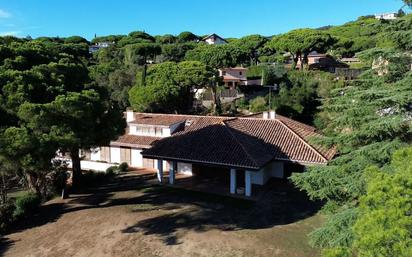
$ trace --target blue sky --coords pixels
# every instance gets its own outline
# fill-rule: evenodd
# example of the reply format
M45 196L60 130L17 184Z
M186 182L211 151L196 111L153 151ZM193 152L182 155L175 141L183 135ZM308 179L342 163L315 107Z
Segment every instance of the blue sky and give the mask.
M137 30L143 30L154 35L170 33L177 34L183 31L190 31L200 35L216 33L224 37L238 37L256 33L268 36L288 31L295 28L309 27L314 28L326 25L339 25L363 15L386 12L396 12L402 5L402 0L251 0L128 0L99 0L0 0L0 35L10 34L23 37L29 35L33 37L44 36L61 36L79 35L91 40L94 35L125 34Z

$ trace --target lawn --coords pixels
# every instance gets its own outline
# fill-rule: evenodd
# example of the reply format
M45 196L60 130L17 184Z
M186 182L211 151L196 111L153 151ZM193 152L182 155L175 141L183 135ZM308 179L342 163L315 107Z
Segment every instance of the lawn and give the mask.
M9 256L186 256L300 256L318 256L318 250L310 247L307 242L307 234L322 222L322 217L317 212L319 204L308 201L305 195L289 186L275 188L264 195L263 199L255 203L247 201L155 185L147 182L154 178L127 174L116 178L107 185L77 194L65 200L55 199L45 204L38 215L20 226L0 241L0 255Z

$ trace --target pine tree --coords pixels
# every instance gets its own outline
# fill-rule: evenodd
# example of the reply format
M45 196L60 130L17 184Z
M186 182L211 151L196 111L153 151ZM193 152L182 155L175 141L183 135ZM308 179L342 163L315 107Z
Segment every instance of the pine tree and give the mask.
M308 192L309 196L315 199L321 199L327 202L324 208L328 218L324 226L312 232L312 243L323 248L329 248L350 247L353 242L353 235L352 228L357 218L359 199L366 191L364 172L366 168L372 165L379 167L387 166L393 152L401 147L411 143L412 135L412 104L412 72L397 73L395 77L391 71L399 70L399 62L390 61L389 63L383 62L383 76L377 75L377 70L373 69L367 72L358 80L347 86L336 89L332 91L330 98L324 100L322 110L323 124L328 124L324 130L327 136L324 143L330 146L336 146L338 153L337 157L326 166L309 168L309 172L293 175L292 180L300 188ZM406 55L396 54L396 58L410 58Z

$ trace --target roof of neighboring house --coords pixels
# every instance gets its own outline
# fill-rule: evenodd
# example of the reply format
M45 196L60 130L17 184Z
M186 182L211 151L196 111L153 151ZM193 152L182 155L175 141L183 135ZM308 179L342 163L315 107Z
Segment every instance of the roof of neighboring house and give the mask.
M144 157L174 160L251 169L258 170L272 160L280 160L311 164L325 164L334 156L335 150L313 145L307 141L311 136L320 136L314 128L276 114L276 119L266 119L251 116L238 118L231 117L176 115L180 117L185 117L190 124L185 126L182 130L170 136L157 141L151 147L142 152Z
M223 81L239 81L237 82L241 81L241 79L237 77L233 76L229 74L227 74L223 76Z
M228 43L225 39L214 33L212 34L211 34L203 38L202 41L204 41L208 39L208 38L212 38L212 37L221 39L222 40L226 42L227 43Z
M136 124L148 125L165 126L169 126L178 123L183 122L187 119L185 117L177 115L154 114L137 113L134 113L134 121L133 121L129 123Z
M341 58L340 61L345 62L360 62L360 59L356 57L351 57L353 58Z
M247 68L241 67L229 67L227 68L223 68L219 70L223 70L226 71L229 70L247 70Z
M308 56L309 57L325 57L328 55L319 53L317 51L313 51L309 53Z

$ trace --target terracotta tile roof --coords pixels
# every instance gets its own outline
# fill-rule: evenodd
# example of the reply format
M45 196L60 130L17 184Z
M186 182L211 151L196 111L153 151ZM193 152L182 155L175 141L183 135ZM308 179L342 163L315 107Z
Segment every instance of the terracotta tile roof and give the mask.
M286 126L279 120L259 119L236 119L225 123L234 130L241 143L244 144L244 142L248 143L249 142L243 139L245 134L252 139L257 139L247 146L246 149L252 149L249 153L257 159L265 153L269 153L272 157L272 159L285 160L290 160L305 163L325 163L329 160L320 153L311 145L292 130ZM253 147L258 145L259 144L260 152Z
M322 135L316 132L316 128L300 122L294 120L278 114L276 114L276 119L280 121L300 137L304 140L310 142L313 138L317 137L321 137ZM336 148L327 148L323 146L311 143L310 145L314 148L328 160L332 159L336 152ZM255 114L246 116L248 118L256 118L263 119L263 113L259 113Z
M113 141L109 144L112 146L119 146L132 147L147 148L151 147L152 144L161 139L163 139L161 137L141 136L125 134L125 135L120 136L116 141Z
M313 127L304 124L279 115L273 120L250 117L243 118L181 115L165 115L185 118L187 125L180 131L170 137L159 140L149 149L144 151L143 155L147 157L186 161L254 169L258 169L274 159L291 161L303 163L325 164L334 156L334 150L315 146L307 141L309 137L320 136Z
M135 120L130 123L136 124L149 125L165 126L169 126L180 122L184 122L186 118L184 116L178 115L174 115L156 114L136 113L135 112L134 117Z
M222 70L228 71L233 70L247 70L247 68L241 67L231 67L227 68L223 68Z

